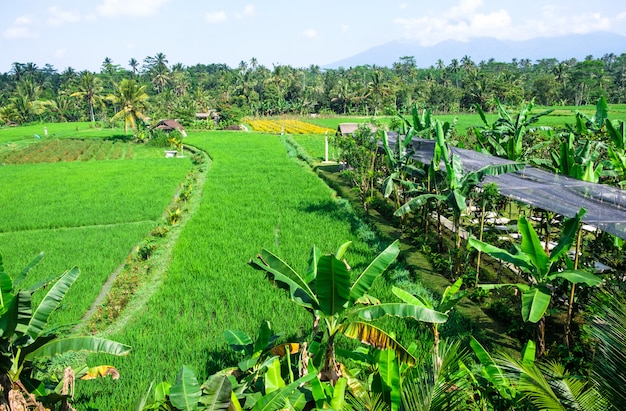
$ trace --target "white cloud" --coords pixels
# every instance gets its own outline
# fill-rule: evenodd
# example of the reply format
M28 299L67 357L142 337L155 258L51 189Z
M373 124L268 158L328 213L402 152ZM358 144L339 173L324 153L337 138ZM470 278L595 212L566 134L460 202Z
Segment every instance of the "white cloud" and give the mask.
M547 37L574 33L575 34L583 34L595 31L610 30L613 25L610 17L603 17L600 13L585 13L578 15L568 14L569 9L552 7L543 7L540 18L536 20L527 20L520 28L519 35L523 36L523 31L533 30L535 37L536 35ZM619 14L614 18L615 26L619 26Z
M60 48L62 49L57 49L54 53L54 57L57 58L61 58L65 56L67 50L64 48Z
M97 9L100 14L106 16L121 16L144 17L158 14L160 8L170 0L104 0L104 3L98 6Z
M404 9L408 8L408 4L406 3L400 3L398 7L400 10L404 10Z
M249 4L244 7L244 10L240 13L235 14L236 18L240 19L254 15L255 11L255 6L251 4Z
M483 2L482 0L460 0L459 4L451 8L446 12L446 16L453 19L462 19L465 17L473 15L480 6L482 6Z
M436 44L442 41L453 39L455 40L466 41L473 37L485 37L490 36L498 38L502 38L502 34L507 32L511 26L511 18L507 11L501 10L487 14L468 14L462 19L450 19L446 17L423 17L411 19L399 18L393 22L403 27L407 38L415 39L419 40L422 45L428 46Z
M12 26L7 28L2 32L2 36L7 39L15 40L16 39L28 39L37 38L38 34L29 27L33 22L29 16L21 16L16 18Z
M344 23L345 24L341 24L340 28L341 32L345 32L344 33L349 31L350 30L350 26L349 25Z
M21 16L17 18L14 23L17 25L28 25L32 23L32 20L27 16Z
M38 37L37 33L34 32L27 27L21 26L17 27L9 27L3 31L3 37L7 39L13 40L20 39L30 39Z
M79 21L82 19L80 13L73 11L65 11L61 10L55 6L47 8L50 15L48 18L48 23L53 26L60 26L66 23L74 23Z
M216 11L214 12L207 12L205 16L206 21L210 23L218 23L223 22L227 20L227 16L225 12L223 11Z
M302 33L303 36L307 38L313 39L318 37L318 32L314 29L311 28L304 30Z
M430 46L446 40L468 41L470 38L487 37L510 40L524 40L540 36L545 37L577 33L581 34L603 30L619 30L626 18L626 12L610 18L598 13L581 12L578 16L575 9L550 5L545 6L534 13L533 17L522 20L514 20L507 10L502 9L486 10L482 0L459 0L457 4L437 14L430 13L416 18L405 17L397 18L393 22L403 30L405 38L417 40L424 46Z

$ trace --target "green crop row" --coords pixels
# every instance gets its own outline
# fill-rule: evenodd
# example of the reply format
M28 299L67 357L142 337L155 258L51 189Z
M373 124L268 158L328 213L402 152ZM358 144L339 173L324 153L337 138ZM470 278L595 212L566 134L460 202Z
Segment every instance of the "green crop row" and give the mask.
M69 139L50 139L34 144L20 144L14 143L7 146L0 150L0 163L5 165L10 164L20 164L50 162L60 162L79 161L132 159L134 154L133 145L121 141L94 139L83 140Z
M151 221L106 226L98 226L49 230L39 230L5 233L0 234L0 248L6 272L13 275L17 273L42 251L46 254L44 258L29 274L25 286L29 286L43 280L55 277L74 266L81 270L81 274L67 294L62 307L55 312L51 322L56 325L72 324L80 320L92 304L109 275L116 270L129 254L137 243L149 233L156 223ZM38 303L45 293L36 293L33 298L34 302Z
M135 313L125 329L107 336L134 347L131 355L125 358L93 358L92 362L110 361L122 373L118 381L102 380L77 386L85 408L120 409L125 407L146 390L152 381L173 381L180 366L185 363L196 369L201 379L221 368L235 364L237 360L228 350L222 334L226 329L239 329L253 334L262 320L269 320L285 340L309 337L312 319L306 312L288 301L281 291L274 289L261 273L249 267L246 262L265 247L278 254L300 271L305 269L310 248L314 244L327 253L333 251L346 240L355 240L346 257L357 273L373 257L374 251L356 235L354 217L317 176L288 157L278 137L254 133L228 133L214 132L189 137L185 143L196 145L210 154L212 161L203 190L201 206L186 224L174 250L174 257L166 277L145 305ZM380 287L372 293L379 295Z
M160 217L173 197L176 186L182 181L190 166L188 159L163 159L124 161L46 163L8 166L2 167L3 177L0 182L0 232L114 224L142 221L155 221Z
M0 182L0 251L6 272L14 275L42 251L46 257L28 276L28 285L56 276L75 265L80 269L82 274L69 292L62 308L55 313L54 325L78 322L92 303L109 275L118 268L136 245L159 223L167 206L173 199L178 186L192 166L187 159L144 158L132 160L49 163L7 165L0 168L3 177ZM70 153L79 151L73 140L65 140L56 148ZM42 296L35 294L35 301ZM133 146L127 145L126 152Z
M44 123L16 126L18 127L4 126L0 127L0 144L23 140L37 140L49 138L82 138L86 139L93 138L117 138L124 139L132 137L125 135L123 128L108 128L102 127L104 123L78 122L70 123Z

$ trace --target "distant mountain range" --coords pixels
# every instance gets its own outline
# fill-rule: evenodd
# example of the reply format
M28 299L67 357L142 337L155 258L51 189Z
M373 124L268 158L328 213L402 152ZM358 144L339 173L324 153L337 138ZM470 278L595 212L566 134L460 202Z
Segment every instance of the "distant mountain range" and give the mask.
M354 67L362 65L373 65L390 67L403 56L414 56L418 67L425 68L435 65L439 59L443 60L444 64L449 65L452 59L460 60L467 55L476 63L493 59L499 62L510 62L514 59L530 59L533 63L537 60L548 58L555 58L560 61L574 58L582 61L586 56L591 55L595 58L599 58L609 53L619 55L626 52L626 37L617 34L605 32L595 32L587 34L575 34L546 38L538 38L522 41L506 41L489 38L478 38L465 42L450 40L429 47L421 46L417 41L403 40L392 41L379 46L373 47L361 53L324 66L325 68Z

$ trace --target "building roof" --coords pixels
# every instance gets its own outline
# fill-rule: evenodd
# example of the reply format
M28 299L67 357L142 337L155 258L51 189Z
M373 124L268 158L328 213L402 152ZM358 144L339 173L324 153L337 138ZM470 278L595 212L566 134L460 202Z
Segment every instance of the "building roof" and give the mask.
M338 125L337 132L338 134L343 135L354 134L358 128L358 124L356 123L341 123Z
M167 119L165 120L161 120L154 128L166 131L178 130L182 133L184 130L183 126L175 120L171 119Z

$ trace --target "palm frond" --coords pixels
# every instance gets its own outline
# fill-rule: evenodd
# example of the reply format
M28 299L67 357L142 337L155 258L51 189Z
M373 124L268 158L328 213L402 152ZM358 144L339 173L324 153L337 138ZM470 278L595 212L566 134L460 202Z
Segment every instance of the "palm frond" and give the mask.
M471 394L469 388L471 384L470 380L464 371L460 369L459 364L469 360L469 352L462 348L459 341L451 343L443 341L439 345L439 352L423 359L422 363L418 365L407 374L402 389L402 401L406 411L447 410L467 410Z
M626 404L626 392L624 388L626 384L626 346L626 302L624 298L608 291L596 296L594 303L598 308L595 312L602 313L591 318L589 322L590 335L598 341L592 375L593 380L597 383L601 392L609 399L612 404Z

